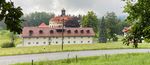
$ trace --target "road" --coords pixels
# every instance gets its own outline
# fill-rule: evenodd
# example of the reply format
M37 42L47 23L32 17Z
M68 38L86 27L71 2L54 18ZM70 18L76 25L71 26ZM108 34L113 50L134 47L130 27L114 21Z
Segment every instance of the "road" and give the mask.
M9 56L4 56L0 57L0 65L7 65L16 63L25 62L31 62L32 60L36 61L47 60L56 60L68 58L69 55L69 58L72 58L76 56L77 55L79 57L93 56L97 56L107 54L116 54L131 53L143 53L150 52L150 49L117 49L115 50L97 50L83 51L79 51L67 52L63 52L49 53L35 54L23 55Z

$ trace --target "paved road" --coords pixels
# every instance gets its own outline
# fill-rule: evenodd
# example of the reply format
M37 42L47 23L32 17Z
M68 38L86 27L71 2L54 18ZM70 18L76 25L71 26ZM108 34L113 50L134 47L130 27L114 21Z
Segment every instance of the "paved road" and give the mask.
M31 62L32 60L36 61L45 60L55 60L68 58L68 54L69 54L69 58L72 58L76 56L77 55L78 57L93 56L97 56L107 54L115 54L130 53L135 53L139 52L141 53L150 52L150 49L117 49L115 50L98 50L84 51L80 51L68 52L64 52L50 53L36 54L23 55L11 56L6 56L0 57L0 65L7 65L16 63L21 62Z

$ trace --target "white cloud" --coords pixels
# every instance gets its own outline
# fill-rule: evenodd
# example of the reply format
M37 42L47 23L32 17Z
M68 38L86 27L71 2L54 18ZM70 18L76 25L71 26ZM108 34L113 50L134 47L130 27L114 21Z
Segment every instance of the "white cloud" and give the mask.
M88 12L86 11L92 10L99 16L101 16L105 14L107 12L112 12L112 11L116 13L118 15L123 15L122 11L123 11L124 2L123 2L120 0L11 0L14 1L16 6L21 6L23 8L23 12L25 13L29 13L37 11L43 11L56 13L58 15L60 14L60 10L63 8L65 8L66 9L68 14L72 14L75 15L80 14L84 14Z

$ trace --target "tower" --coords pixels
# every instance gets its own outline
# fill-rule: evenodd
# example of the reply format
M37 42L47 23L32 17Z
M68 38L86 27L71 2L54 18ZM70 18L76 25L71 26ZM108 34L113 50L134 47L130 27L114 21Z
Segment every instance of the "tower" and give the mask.
M66 14L66 10L63 8L61 11L61 16L65 16Z

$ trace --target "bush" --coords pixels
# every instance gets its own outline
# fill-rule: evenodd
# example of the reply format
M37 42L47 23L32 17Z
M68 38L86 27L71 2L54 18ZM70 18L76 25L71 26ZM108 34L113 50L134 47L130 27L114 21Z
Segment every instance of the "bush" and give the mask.
M4 43L1 45L1 48L7 48L14 47L16 46L12 43L8 42Z
M118 41L118 37L114 36L116 37L113 37L113 41Z
M146 39L148 38L144 39L145 42L150 43L150 39Z

